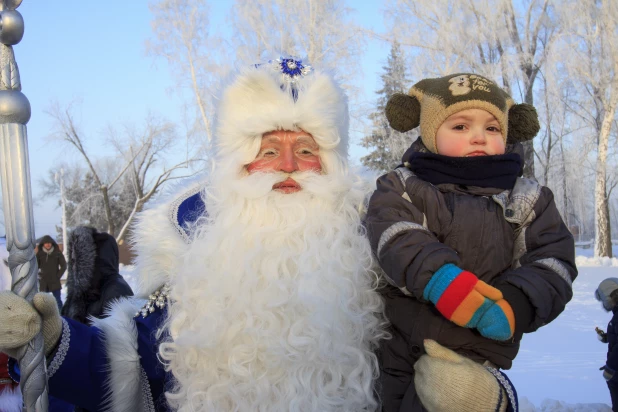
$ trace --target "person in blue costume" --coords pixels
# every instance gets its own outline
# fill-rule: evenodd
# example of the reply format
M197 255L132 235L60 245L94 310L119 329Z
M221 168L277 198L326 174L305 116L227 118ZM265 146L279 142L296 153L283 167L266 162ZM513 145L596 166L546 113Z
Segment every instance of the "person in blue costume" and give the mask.
M376 289L377 277L372 268L371 252L360 223L360 210L367 190L364 182L347 167L348 133L347 97L332 77L297 59L283 58L243 69L222 88L217 115L214 167L211 173L150 205L139 217L134 236L137 258L135 271L139 276L135 297L112 304L105 319L92 319L92 327L56 315L45 296L37 294L33 304L37 310L24 317L20 333L25 340L42 326L46 342L50 394L90 411L105 410L117 411L184 410L207 411L321 411L378 409L374 383L378 368L374 350L383 334L382 301ZM27 314L29 305L13 295L0 297L0 306L22 307ZM16 342L6 344L0 336L0 347L14 355ZM0 309L0 335L9 327Z
M0 350L14 357L40 329L44 333L50 394L90 411L294 411L379 411L380 404L374 388L379 368L375 351L385 334L385 321L371 249L361 222L366 196L373 186L348 167L348 112L346 96L332 77L297 59L282 58L240 70L221 90L216 117L214 171L149 205L140 215L132 239L137 252L135 273L140 277L135 297L113 303L103 319L92 319L92 327L60 316L52 296L42 293L34 296L33 306L11 292L0 292Z

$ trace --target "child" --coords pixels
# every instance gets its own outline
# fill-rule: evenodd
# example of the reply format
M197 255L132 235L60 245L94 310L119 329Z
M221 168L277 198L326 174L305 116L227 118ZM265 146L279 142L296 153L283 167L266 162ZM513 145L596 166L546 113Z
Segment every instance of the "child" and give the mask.
M615 373L618 369L618 278L609 278L602 281L595 293L596 299L601 302L605 311L613 311L613 316L607 327L607 334L598 328L596 330L600 340L604 343L608 343L607 362L601 369L609 389L612 403L612 410L618 410L618 374Z
M522 334L532 332L556 318L572 296L572 282L577 274L574 262L574 240L561 218L549 189L522 177L522 146L516 142L533 139L539 129L538 119L533 106L514 103L510 96L489 79L473 74L458 74L439 78L421 80L406 94L396 94L389 99L385 112L391 126L402 133L420 125L421 137L404 153L402 166L380 178L369 205L366 223L371 246L390 285L385 288L386 313L392 325L392 339L383 342L380 352L383 411L389 412L423 410L414 383L416 361L423 355L424 339L430 339L480 364L509 369L518 351Z

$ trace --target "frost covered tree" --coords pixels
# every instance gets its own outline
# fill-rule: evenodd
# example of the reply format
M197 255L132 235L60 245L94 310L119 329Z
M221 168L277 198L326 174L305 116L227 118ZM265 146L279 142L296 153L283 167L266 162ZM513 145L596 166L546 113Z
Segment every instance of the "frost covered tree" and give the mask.
M351 19L352 10L346 6L344 0L307 1L303 0L235 0L229 11L230 30L232 35L211 25L211 9L209 0L152 0L149 5L152 15L153 39L147 43L147 49L152 55L164 58L171 68L179 89L191 91L192 105L197 110L195 129L206 136L205 148L207 152L213 136L213 123L215 102L221 79L225 79L231 68L259 63L273 58L273 54L288 54L307 59L311 64L333 73L354 100L359 89L355 82L361 75L360 60L365 44L364 30ZM352 114L356 115L355 105L351 105Z
M196 151L187 147L184 156L172 157L176 143L180 140L175 125L156 116L149 114L141 127L126 124L120 131L113 128L108 129L110 140L117 151L119 157L124 155L125 161L129 162L125 184L129 186L133 195L127 198L133 200L132 206L128 208L131 212L126 216L115 239L119 242L125 238L136 215L143 210L144 205L169 181L185 178L195 174L191 170L191 166L198 162Z
M394 41L391 45L390 53L387 59L386 65L382 67L383 71L381 75L382 88L376 92L378 96L375 111L368 116L371 122L371 130L361 141L361 146L371 150L369 154L360 159L363 165L377 171L384 172L391 170L399 164L405 151L417 137L417 133L413 131L402 133L396 131L390 127L385 115L385 108L389 97L396 93L405 93L411 86L407 73L406 58L398 42Z
M544 67L550 49L557 38L558 28L553 3L549 0L526 0L519 2L500 0L489 2L485 0L472 0L465 2L450 0L388 0L385 12L392 28L392 37L398 39L403 46L412 48L415 55L412 77L432 75L441 76L460 71L472 71L496 80L518 101L533 104L536 80L540 70ZM524 143L525 176L534 178L534 155L532 143Z
M100 202L105 212L107 223L106 231L114 236L116 230L116 226L112 211L112 207L111 190L119 181L129 165L128 162L123 169L122 167L115 176L108 176L104 177L102 170L96 167L97 163L88 151L86 147L84 137L75 121L73 103L63 106L56 102L51 104L47 111L53 122L53 129L50 135L51 138L67 144L78 152L87 165L89 171L89 175L97 189L100 195Z
M287 53L300 57L307 57L309 62L323 70L331 70L342 83L343 87L354 94L355 90L354 81L360 73L360 58L365 45L364 35L361 27L357 25L351 17L352 11L343 0L326 0L318 1L296 0L236 0L232 8L230 16L233 26L234 35L231 40L238 64L251 64L262 61L265 52Z
M615 125L618 100L618 33L616 29L618 18L618 3L610 1L579 0L566 2L562 9L562 21L569 36L565 41L572 55L567 66L572 81L580 86L579 95L573 101L574 113L588 123L590 132L596 142L596 157L594 194L595 212L595 256L612 256L611 234L607 165L611 131Z
M64 164L52 168L48 172L48 177L40 180L39 184L43 189L41 198L60 198L60 185L56 176L60 170L64 169L64 197L67 220L66 224L69 228L81 225L87 225L92 226L102 231L107 231L109 225L107 212L102 200L103 196L99 188L98 184L91 171L79 164L70 165ZM108 192L110 210L114 226L119 228L130 214L132 206L136 199L129 181L125 177ZM118 174L119 164L113 159L95 159L94 163L100 177L105 179L109 176ZM62 235L62 227L57 225L58 237ZM60 199L57 206L61 206Z
M212 137L213 99L219 78L229 70L228 64L222 60L221 52L223 43L222 39L211 32L210 19L210 6L207 0L159 0L150 2L149 7L153 17L151 24L154 38L147 42L147 50L154 56L164 58L170 66L178 91L189 90L193 101L192 107L196 108L195 127L204 137L204 146L208 147Z
M135 214L140 211L145 202L153 196L167 181L181 177L176 173L182 169L187 169L195 160L195 152L186 152L186 156L178 160L168 159L176 143L186 142L188 151L189 140L179 139L174 125L150 114L141 127L125 125L121 132L112 127L108 127L106 139L117 152L113 159L94 157L87 147L86 135L76 123L72 105L62 106L56 102L47 110L53 121L54 127L50 136L76 150L88 171L80 182L71 187L66 187L67 197L72 190L78 191L73 195L85 202L83 207L87 207L90 224L116 237L118 241L122 240ZM92 223L93 216L99 216L98 209L103 210L107 224ZM131 197L126 194L127 189L132 191ZM97 203L91 205L90 200ZM133 206L128 207L127 202Z

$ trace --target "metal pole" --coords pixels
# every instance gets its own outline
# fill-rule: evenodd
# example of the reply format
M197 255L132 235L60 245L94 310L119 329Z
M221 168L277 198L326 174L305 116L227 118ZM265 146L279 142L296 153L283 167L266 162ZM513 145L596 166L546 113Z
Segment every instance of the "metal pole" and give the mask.
M27 99L21 92L20 78L12 47L22 39L24 31L23 17L15 10L23 0L0 0L0 166L6 233L6 244L9 255L8 261L12 277L12 291L22 297L30 301L38 291L38 267L34 251L35 244L31 188L26 126L31 114L30 104ZM48 411L48 394L46 368L42 334L40 333L23 348L18 358L21 374L20 386L22 391L24 403L24 412Z

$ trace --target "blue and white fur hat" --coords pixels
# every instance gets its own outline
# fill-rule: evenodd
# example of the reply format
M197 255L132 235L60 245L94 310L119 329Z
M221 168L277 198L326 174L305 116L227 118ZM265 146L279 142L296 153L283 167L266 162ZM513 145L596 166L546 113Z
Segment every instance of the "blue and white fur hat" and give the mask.
M264 64L254 65L240 70L222 90L216 118L214 142L218 167L230 166L237 171L254 160L259 150L262 134L276 130L302 130L311 134L320 148L320 154L323 170L328 174L344 167L348 152L349 115L347 97L342 89L330 74L316 70L301 60L293 58L280 58Z

